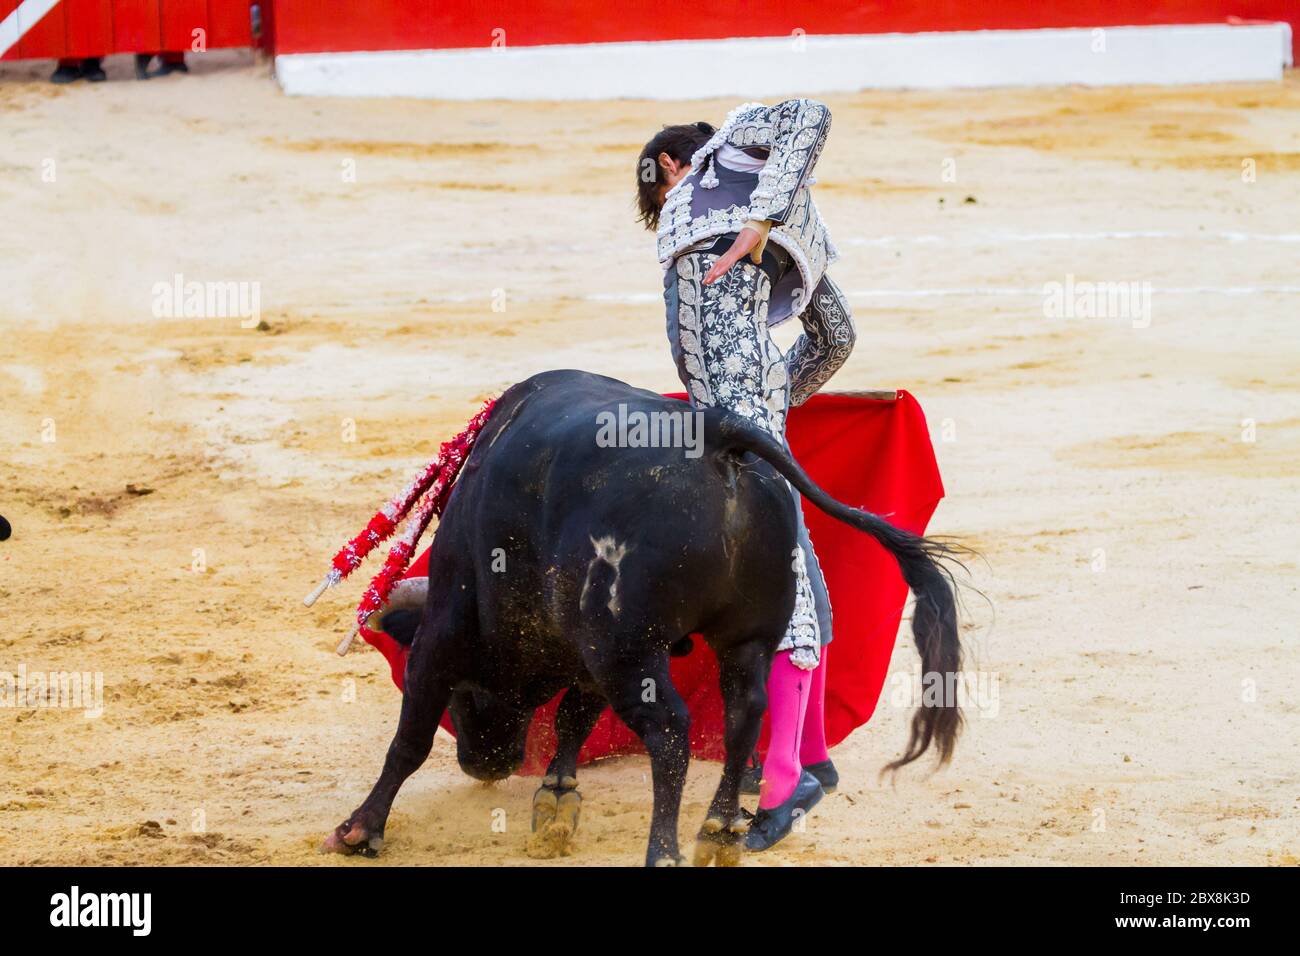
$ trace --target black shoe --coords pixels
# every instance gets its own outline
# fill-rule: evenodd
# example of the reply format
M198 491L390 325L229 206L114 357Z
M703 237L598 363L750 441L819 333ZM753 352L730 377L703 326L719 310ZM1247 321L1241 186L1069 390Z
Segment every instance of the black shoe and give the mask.
M156 77L169 75L174 72L189 73L188 66L183 61L177 62L173 62L165 60L161 60L159 66L151 75Z
M107 77L101 66L100 58L85 58L82 63L82 74L88 81L93 83L106 81Z
M761 793L762 769L762 764L756 751L751 756L749 764L742 773L740 784L740 793L754 795Z
M153 58L153 54L135 54L135 75L137 80L146 80L149 78L148 67Z
M815 776L826 794L834 793L837 789L839 780L839 774L830 759L811 765L804 766L803 770Z
M824 794L820 783L810 772L803 771L794 791L784 803L771 809L760 809L751 824L746 839L746 850L756 852L769 849L790 833L796 821L818 803Z
M80 65L73 66L65 65L60 65L53 73L50 78L51 82L58 84L68 84L83 77L83 73Z

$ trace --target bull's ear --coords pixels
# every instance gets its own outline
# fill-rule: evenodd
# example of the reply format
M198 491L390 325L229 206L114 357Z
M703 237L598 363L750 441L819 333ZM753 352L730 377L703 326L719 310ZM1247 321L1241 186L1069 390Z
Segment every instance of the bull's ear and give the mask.
M400 644L408 647L412 644L421 619L421 612L409 609L402 608L389 611L382 616L378 627Z

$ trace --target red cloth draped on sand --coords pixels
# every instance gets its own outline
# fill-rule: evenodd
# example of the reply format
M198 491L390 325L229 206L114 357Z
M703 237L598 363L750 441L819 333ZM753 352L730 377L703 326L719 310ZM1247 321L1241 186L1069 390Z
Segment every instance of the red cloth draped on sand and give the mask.
M839 500L871 511L912 532L922 533L944 493L923 412L913 396L900 390L894 401L843 394L819 394L789 413L788 436L794 455L815 481ZM805 505L805 518L827 582L834 618L834 642L824 650L827 666L826 729L831 747L870 719L884 683L908 590L892 557L870 537ZM671 661L672 678L692 714L691 751L695 757L722 759L724 724L715 657L704 641L697 639L691 655ZM607 708L581 752L581 763L612 755L644 752L637 737ZM523 774L542 774L555 749L554 714L560 695L536 712L528 736ZM388 659L395 684L402 686L407 650L383 633L361 632ZM412 565L406 576L427 575L427 550ZM442 727L452 733L449 717L444 716Z

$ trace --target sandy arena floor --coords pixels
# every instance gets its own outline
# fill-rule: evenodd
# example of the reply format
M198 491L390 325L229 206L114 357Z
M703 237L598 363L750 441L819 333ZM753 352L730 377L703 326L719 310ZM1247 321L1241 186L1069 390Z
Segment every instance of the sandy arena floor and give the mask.
M187 77L136 83L116 58L107 85L53 88L35 66L0 73L0 439L0 508L16 530L0 547L0 672L101 671L105 711L0 709L0 851L9 864L263 863L371 866L316 854L318 841L358 803L376 777L400 702L375 651L333 655L363 581L337 589L309 611L300 602L342 540L489 395L539 369L580 365L656 389L674 388L650 238L633 225L630 186L636 151L657 123L722 118L733 102L529 104L288 99L247 57L212 57ZM981 548L967 630L975 667L997 680L997 714L975 715L949 769L879 784L875 771L902 747L909 710L884 697L876 718L835 752L845 786L819 806L806 830L753 864L1295 864L1300 856L1300 651L1297 647L1300 245L1300 76L1278 86L874 94L828 97L836 121L814 191L844 255L832 272L855 304L860 344L833 388L908 387L927 409L949 494L931 526ZM397 799L384 860L392 864L520 864L534 780L483 787L460 774L446 736ZM647 760L627 757L584 771L585 815L577 857L549 865L639 863L651 808ZM155 318L151 290L179 273L187 280L260 282L261 328L242 329L238 318ZM1043 283L1075 279L1152 283L1151 321L1044 317ZM717 764L693 764L681 827L687 848L717 777ZM900 639L893 668L916 671L916 654Z

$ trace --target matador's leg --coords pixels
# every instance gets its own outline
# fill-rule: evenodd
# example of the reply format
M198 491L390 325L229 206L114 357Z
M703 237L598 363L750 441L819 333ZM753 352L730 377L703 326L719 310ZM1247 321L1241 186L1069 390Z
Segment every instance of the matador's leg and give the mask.
M793 405L801 405L825 384L847 359L855 344L856 332L849 306L841 290L828 276L824 276L813 292L811 301L800 317L805 331L792 346L787 358L790 382L790 400Z
M771 284L764 272L747 261L739 262L714 285L704 286L701 279L717 257L712 255L687 255L678 258L668 300L670 333L681 376L695 405L723 405L764 428L784 443L787 402L787 368L769 334L766 318ZM796 598L793 616L778 650L792 650L799 668L815 667L823 634L830 636L829 600L800 512L798 534L799 549L791 555L796 582Z

